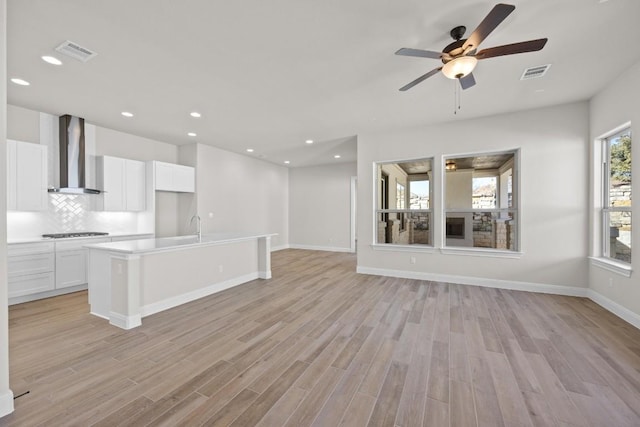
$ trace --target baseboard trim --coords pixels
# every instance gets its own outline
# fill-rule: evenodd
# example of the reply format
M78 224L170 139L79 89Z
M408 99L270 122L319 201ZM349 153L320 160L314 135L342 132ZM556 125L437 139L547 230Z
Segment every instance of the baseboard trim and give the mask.
M109 323L114 326L127 330L132 329L141 325L141 315L126 316L115 312L110 312L110 316Z
M312 250L319 251L336 252L355 253L351 248L337 247L317 246L308 245L290 244L288 248L293 249Z
M588 288L583 288L559 285L555 285L494 279L481 278L466 276L460 276L398 270L383 269L357 266L357 272L361 274L365 274L412 279L442 282L485 287L533 292L570 296L584 297L588 297Z
M222 291L227 289L259 278L259 272L256 272L221 282L174 297L168 298L164 300L149 304L141 307L141 316L144 317L172 308Z
M588 298L605 309L639 329L640 329L640 315L630 310L616 302L589 288Z
M6 416L14 411L14 396L12 391L9 390L4 393L0 395L0 418Z
M274 247L271 247L271 252L281 251L282 250L289 249L289 245L287 243L286 245L282 245Z

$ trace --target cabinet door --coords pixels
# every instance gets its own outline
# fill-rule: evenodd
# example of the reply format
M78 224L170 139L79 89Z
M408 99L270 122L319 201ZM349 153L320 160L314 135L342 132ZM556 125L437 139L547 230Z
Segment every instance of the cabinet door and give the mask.
M125 194L126 210L131 211L140 211L145 210L146 204L146 166L144 162L130 160L126 160L125 166L126 170L125 175L126 189Z
M56 252L56 266L55 277L56 275L55 286L57 289L86 284L87 280L86 251L83 248L77 250Z
M39 211L47 209L47 147L39 144L12 141L9 145L8 158L8 209L22 211Z
M183 192L195 192L195 169L191 167L179 165L174 165L174 191Z
M125 202L125 160L120 158L104 156L102 159L102 169L101 174L102 181L101 190L104 192L102 196L104 203L103 207L105 211L123 211L126 209Z
M173 191L173 165L171 164L160 162L154 162L155 172L155 189L158 190L169 191Z

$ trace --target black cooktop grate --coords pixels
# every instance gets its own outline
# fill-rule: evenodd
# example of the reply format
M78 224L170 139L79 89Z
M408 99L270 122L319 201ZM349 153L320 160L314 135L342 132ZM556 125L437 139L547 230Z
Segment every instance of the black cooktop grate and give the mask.
M42 237L45 238L55 238L53 239L62 238L85 237L96 236L105 236L109 234L105 232L71 232L69 233L61 233L43 234Z

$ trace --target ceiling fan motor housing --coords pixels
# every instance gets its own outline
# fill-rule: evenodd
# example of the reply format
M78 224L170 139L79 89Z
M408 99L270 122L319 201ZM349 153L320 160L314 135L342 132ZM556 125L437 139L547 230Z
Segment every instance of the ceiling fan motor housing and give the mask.
M445 64L463 53L464 49L462 47L466 40L467 39L461 39L455 41L448 45L443 49L443 53L449 54L447 55L443 55L442 60Z

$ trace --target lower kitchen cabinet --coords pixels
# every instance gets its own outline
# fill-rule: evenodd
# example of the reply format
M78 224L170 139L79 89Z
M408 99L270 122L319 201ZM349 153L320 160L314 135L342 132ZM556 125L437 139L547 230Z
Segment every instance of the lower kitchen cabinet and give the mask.
M111 242L109 238L92 238L90 239L73 239L60 241L56 241L55 246L55 289L60 289L87 284L87 250L82 247L87 244Z
M10 305L58 295L83 289L87 284L88 250L83 248L84 245L129 240L152 238L153 234L106 237L76 238L24 243L9 243L8 248L8 294Z
M84 249L56 252L56 270L55 288L58 289L87 284L87 265L86 254Z
M8 282L8 297L11 298L49 291L55 289L54 258L54 244L50 242L26 243L9 245L8 250L7 264Z

